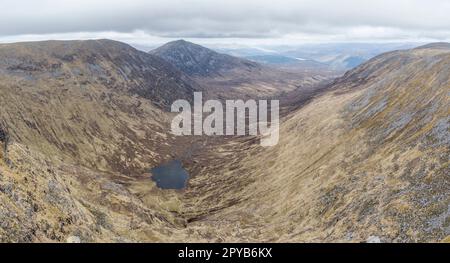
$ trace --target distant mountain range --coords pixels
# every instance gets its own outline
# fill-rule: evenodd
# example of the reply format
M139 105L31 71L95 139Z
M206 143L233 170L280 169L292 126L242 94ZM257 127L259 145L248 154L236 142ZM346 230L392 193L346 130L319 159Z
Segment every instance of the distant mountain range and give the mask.
M310 69L310 66L296 70L287 70L282 67L276 67L271 63L261 63L247 59L220 53L202 46L183 40L178 40L166 44L149 52L151 54L157 56L171 64L189 76L202 86L205 91L214 97L227 98L246 96L255 97L272 96L304 87L309 88L314 84L323 80L330 74L327 72L322 72L319 66L310 71L305 74L305 68ZM311 62L317 64L321 63Z
M412 48L421 45L416 43L382 43L378 44L360 43L332 43L328 44L306 44L295 46L268 46L265 48L218 48L221 52L249 59L255 61L267 64L280 65L287 67L326 68L336 70L347 70L355 67L363 63L373 57L382 53L395 50Z

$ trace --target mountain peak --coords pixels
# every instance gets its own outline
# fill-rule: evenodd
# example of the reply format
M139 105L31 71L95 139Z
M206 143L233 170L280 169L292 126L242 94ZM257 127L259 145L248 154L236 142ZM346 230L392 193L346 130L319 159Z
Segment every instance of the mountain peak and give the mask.
M201 47L207 49L207 48L195 43L188 41L184 39L180 39L176 40L168 42L162 46L170 46L183 45L187 46L191 45L192 46L196 46Z
M180 40L176 40L166 43L169 44L185 44L183 45L190 44L195 45L194 43L187 41L183 39L178 39Z
M198 52L217 53L217 52L197 44L187 41L183 39L179 39L181 40L177 40L169 42L160 47L149 52L152 54L163 54L171 52L182 52L189 53Z
M168 43L154 50L150 51L150 53L159 57L174 65L182 71L191 76L220 76L226 71L237 69L246 69L247 71L251 68L258 68L258 64L254 62L224 54L219 53L203 46L183 40L177 40Z

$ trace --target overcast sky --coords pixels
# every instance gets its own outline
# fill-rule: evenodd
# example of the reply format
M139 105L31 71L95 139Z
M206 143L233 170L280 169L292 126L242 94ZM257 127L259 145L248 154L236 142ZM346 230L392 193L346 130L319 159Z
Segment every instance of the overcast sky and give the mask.
M257 0L86 0L0 0L0 42L8 42L53 39L69 39L110 38L138 45L157 45L170 40L182 38L205 44L295 44L309 42L371 42L410 41L417 42L446 41L450 40L450 1L446 0Z

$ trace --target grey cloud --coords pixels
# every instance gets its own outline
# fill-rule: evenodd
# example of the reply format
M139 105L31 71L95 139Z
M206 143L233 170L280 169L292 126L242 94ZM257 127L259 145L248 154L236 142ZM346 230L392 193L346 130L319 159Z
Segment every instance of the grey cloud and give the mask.
M398 0L394 1L382 0L335 0L280 0L276 1L254 0L241 1L233 0L224 1L204 0L130 0L126 1L110 0L65 0L45 0L41 1L27 0L2 0L0 14L0 36L31 34L46 34L76 32L99 32L110 31L126 33L141 30L151 35L163 37L228 38L276 38L288 35L340 35L344 37L370 37L371 33L380 38L395 38L395 31L400 36L446 38L450 24L450 2L443 0Z

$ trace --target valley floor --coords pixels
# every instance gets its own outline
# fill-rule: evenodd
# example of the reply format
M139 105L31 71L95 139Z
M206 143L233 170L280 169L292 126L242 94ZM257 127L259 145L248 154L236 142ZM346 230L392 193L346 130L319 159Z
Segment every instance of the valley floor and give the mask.
M58 81L42 87L6 85L8 78L1 83L0 105L8 110L0 111L0 118L8 123L12 136L6 152L2 151L0 165L0 242L63 242L67 241L96 242L363 242L376 236L383 242L438 242L450 235L450 117L449 89L450 51L432 48L385 54L347 73L316 93L288 104L297 106L285 111L281 121L279 142L275 147L261 148L258 137L175 137L168 133L171 115L138 96L129 96L127 92L112 92L97 81L85 88L62 87ZM160 190L150 178L149 168L172 159L180 159L191 176L186 190Z

